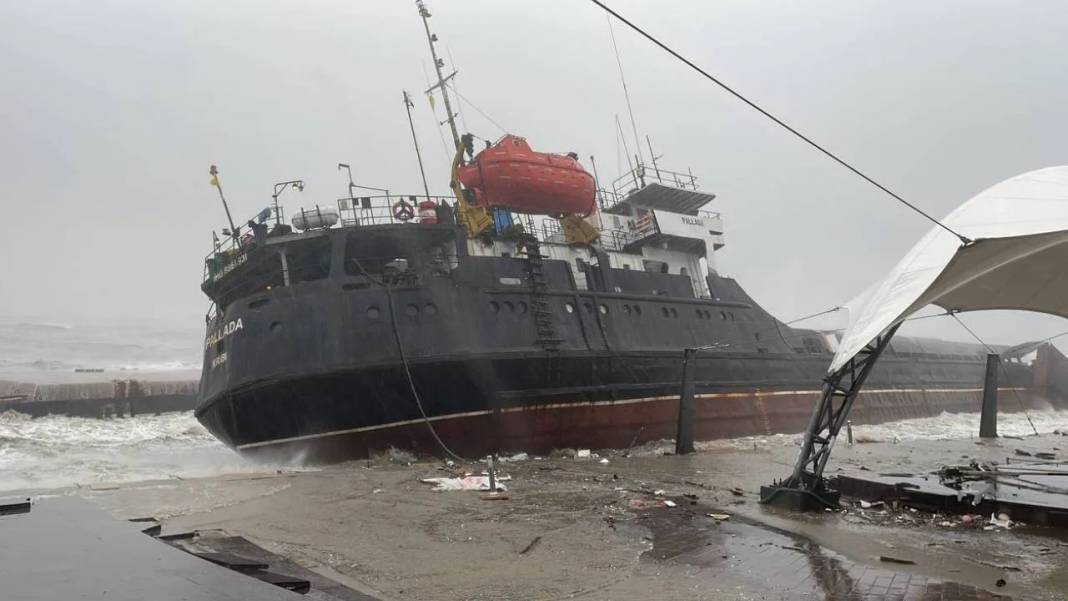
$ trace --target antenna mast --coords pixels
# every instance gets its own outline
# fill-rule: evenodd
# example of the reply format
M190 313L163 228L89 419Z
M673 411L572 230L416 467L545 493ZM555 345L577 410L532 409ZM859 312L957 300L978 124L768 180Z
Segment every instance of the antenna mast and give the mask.
M608 22L611 40L614 51L617 64L631 124L636 146L637 148L639 165L644 162L641 149L640 140L637 129L629 92L625 78L620 56L610 16L608 16Z
M447 121L450 127L456 150L462 146L455 121L455 115L451 108L450 98L447 91L446 83L456 75L455 69L449 76L443 76L442 68L444 64L443 60L438 58L434 44L438 37L430 32L428 20L431 16L422 0L415 0L423 21L437 77L437 83L426 90L426 94L430 94L436 89L440 88L447 116Z
M427 200L430 196L420 151L415 131L411 113L411 108L415 105L406 91L403 91L403 98L406 109L411 131L413 139L413 143L418 162Z

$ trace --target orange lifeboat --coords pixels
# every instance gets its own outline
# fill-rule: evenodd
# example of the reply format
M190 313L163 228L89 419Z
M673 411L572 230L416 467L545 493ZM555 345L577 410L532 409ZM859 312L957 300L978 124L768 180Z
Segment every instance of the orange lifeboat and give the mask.
M459 181L469 190L474 192L474 205L485 207L498 207L521 213L558 215L563 214L588 215L595 209L595 186L593 177L585 170L573 155L534 152L524 138L507 135L493 145L479 152L470 163L457 169Z

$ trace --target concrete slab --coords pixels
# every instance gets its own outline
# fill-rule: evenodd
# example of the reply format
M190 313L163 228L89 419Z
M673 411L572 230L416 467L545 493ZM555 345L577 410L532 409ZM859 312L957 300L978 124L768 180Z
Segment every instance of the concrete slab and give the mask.
M11 601L53 601L57 599L72 599L110 601L252 601L281 601L301 599L299 595L211 564L143 534L129 524L113 519L88 501L77 497L57 497L38 501L29 513L0 516L0 581L3 585L3 599Z

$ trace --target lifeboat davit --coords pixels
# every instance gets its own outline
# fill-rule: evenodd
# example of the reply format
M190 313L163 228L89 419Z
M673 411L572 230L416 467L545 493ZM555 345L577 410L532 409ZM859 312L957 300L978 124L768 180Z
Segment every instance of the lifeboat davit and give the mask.
M507 135L493 145L479 152L470 163L458 169L458 178L464 187L474 192L475 206L506 208L514 212L537 214L572 214L587 215L593 212L595 205L595 186L593 177L585 170L574 156L533 151L524 138Z

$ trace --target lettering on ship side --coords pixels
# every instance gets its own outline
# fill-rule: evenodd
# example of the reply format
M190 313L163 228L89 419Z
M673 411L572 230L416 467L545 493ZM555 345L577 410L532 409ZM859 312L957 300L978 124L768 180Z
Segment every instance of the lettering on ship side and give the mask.
M683 216L680 220L685 224L703 227L704 225L703 220L695 217Z
M241 317L227 323L221 328L209 332L205 340L205 351L213 345L243 329L243 323Z
M217 281L231 272L239 266L245 263L248 258L247 253L241 253L232 261L223 266L220 271L213 276L213 281Z

